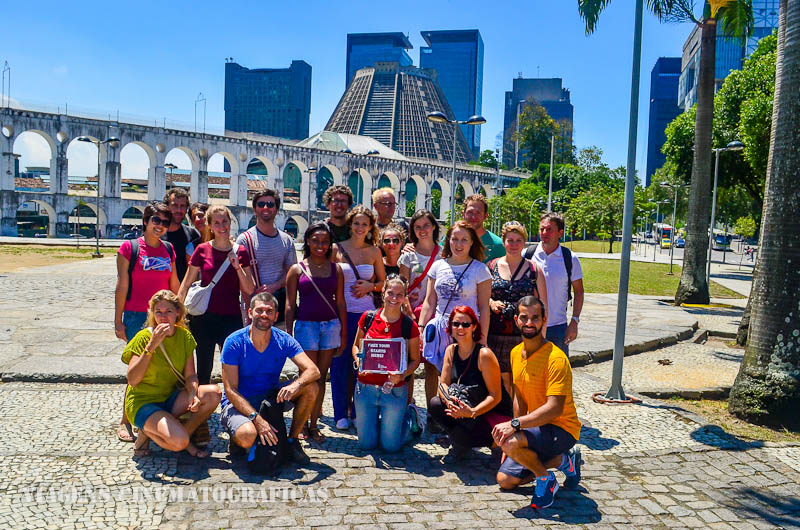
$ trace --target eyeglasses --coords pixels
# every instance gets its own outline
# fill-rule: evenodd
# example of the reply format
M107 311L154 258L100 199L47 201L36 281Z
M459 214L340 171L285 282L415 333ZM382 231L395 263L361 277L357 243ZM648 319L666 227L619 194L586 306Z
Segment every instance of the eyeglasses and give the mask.
M397 204L395 201L379 201L374 204L378 204L384 206L393 206Z
M271 201L258 201L256 204L258 208L272 208L276 206L276 203Z
M159 216L152 216L150 219L151 223L157 226L166 226L170 224L170 220L158 217Z
M349 203L349 199L332 199L330 202L330 203L335 204L347 204Z
M458 322L454 321L453 323L452 321L452 327L455 328L461 327L466 329L470 327L474 324L471 322Z
M400 244L400 242L401 242L399 238L386 238L382 240L383 244Z

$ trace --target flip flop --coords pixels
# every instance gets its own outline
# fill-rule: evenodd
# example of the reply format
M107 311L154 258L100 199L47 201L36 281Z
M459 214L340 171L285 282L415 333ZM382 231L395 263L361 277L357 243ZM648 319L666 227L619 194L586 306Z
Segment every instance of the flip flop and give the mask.
M132 426L129 424L121 424L118 426L117 435L119 440L123 442L129 442L127 443L135 442L136 438L133 433Z
M144 436L133 446L134 457L147 457L151 455L150 443L150 439Z
M321 444L326 441L326 437L320 432L319 428L309 428L309 434L310 438L313 442L317 444Z
M305 426L304 426L301 432L297 437L300 440L308 440L310 437L309 431L309 427L307 425Z

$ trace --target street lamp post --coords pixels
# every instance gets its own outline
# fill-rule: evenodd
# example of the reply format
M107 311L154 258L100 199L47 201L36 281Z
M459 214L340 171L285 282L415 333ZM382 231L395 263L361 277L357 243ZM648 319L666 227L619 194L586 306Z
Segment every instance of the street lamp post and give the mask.
M451 120L442 112L436 111L427 113L427 119L432 122L437 123L450 123L453 127L453 139L452 158L453 162L451 180L450 184L451 188L450 195L451 199L450 218L450 226L454 225L455 217L456 165L456 146L458 127L460 125L469 125L476 126L486 123L485 118L479 115L473 115L468 119L463 121L457 120Z
M533 207L542 201L544 199L540 197L532 202L530 207L529 210L529 224L531 228L531 237L533 233L532 213Z
M670 241L671 239L670 248L670 268L668 274L673 275L673 262L674 250L675 234L677 230L676 216L677 198L679 188L688 187L688 185L671 184L667 182L661 182L659 186L666 188L672 188L674 191L673 214L672 221L672 227Z
M554 153L554 140L555 136L553 134L551 137L551 151L550 162L549 175L548 196L548 200L547 211L552 213L552 183L553 175Z
M711 149L715 154L715 160L714 183L712 199L711 222L709 229L709 245L708 252L707 275L707 281L710 285L710 274L713 243L713 234L715 219L716 200L717 196L717 187L719 164L719 160L720 152L727 151L738 151L744 149L744 144L739 141L732 141L725 146L727 147Z
M97 258L102 257L99 250L99 232L100 210L100 181L101 177L100 154L100 144L109 144L119 142L119 138L115 137L110 137L101 141L88 136L78 136L76 140L95 144L97 148L97 178L96 201L96 213L95 211L96 220L95 227L96 251L93 257Z
M313 193L312 191L313 187L312 180L312 175L317 172L317 167L309 167L307 171L309 175L308 192L308 203L307 214L306 216L308 225L310 226L311 222L312 197ZM314 197L314 205L316 205L316 197Z
M653 227L652 233L653 231L654 246L653 261L656 262L656 249L657 245L660 249L660 237L656 237L654 226ZM657 207L656 211L656 215L655 224L659 223L659 218L660 204L666 204L670 202L666 199L664 200L656 202Z

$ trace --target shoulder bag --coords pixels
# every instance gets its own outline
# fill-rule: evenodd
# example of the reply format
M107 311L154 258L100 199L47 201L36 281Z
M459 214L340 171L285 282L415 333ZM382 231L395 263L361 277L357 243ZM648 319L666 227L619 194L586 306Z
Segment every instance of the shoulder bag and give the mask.
M302 261L298 264L301 270L301 271L309 280L316 291L319 295L325 302L331 310L334 316L333 317L334 319L338 318L338 312L330 302L323 294L317 285L313 278L305 268ZM338 274L337 273L335 267L334 269L334 275Z
M201 286L202 280L194 281L188 291L184 303L187 313L191 315L203 315L207 310L213 288L227 270L230 264L227 255L225 259L222 263L209 284L205 286ZM232 252L237 253L239 246L234 242Z

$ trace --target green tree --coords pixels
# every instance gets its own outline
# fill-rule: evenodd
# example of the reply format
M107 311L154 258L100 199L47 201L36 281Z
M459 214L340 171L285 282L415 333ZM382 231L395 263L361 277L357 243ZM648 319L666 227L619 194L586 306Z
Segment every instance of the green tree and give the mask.
M495 151L488 149L481 151L477 160L468 162L468 164L473 165L478 165L491 168L495 168L506 169L505 165L501 163L498 165L499 161L496 155Z
M524 167L528 169L535 169L541 164L549 164L551 152L551 138L555 137L554 144L554 162L559 163L572 162L574 158L572 154L573 148L569 141L572 132L567 121L557 122L550 117L544 107L536 103L526 103L522 108L519 118L518 131L511 136L518 145L521 161Z
M739 235L748 239L753 237L755 233L756 229L756 225L755 221L750 217L741 217L736 220L734 227L734 232Z
M796 428L800 427L800 314L797 307L800 296L800 220L797 213L800 209L800 152L797 148L800 137L800 73L800 3L796 1L780 0L776 77L771 129L771 139L759 247L759 271L769 271L766 275L757 271L749 301L751 307L750 326L744 358L730 394L729 411L749 421Z

